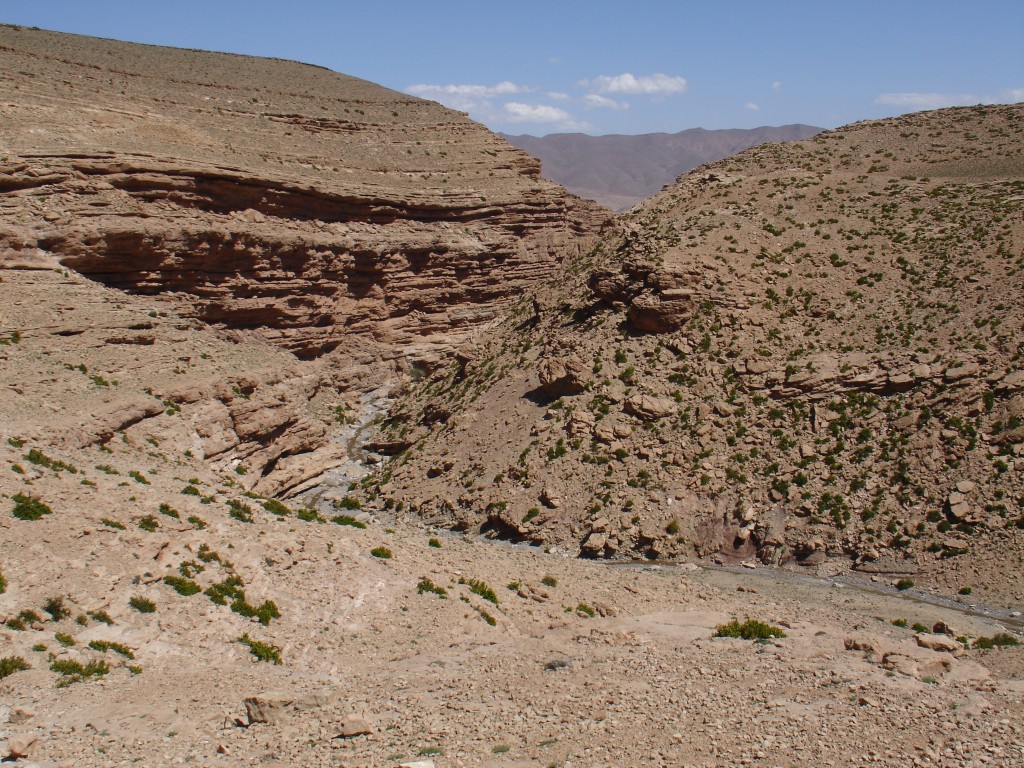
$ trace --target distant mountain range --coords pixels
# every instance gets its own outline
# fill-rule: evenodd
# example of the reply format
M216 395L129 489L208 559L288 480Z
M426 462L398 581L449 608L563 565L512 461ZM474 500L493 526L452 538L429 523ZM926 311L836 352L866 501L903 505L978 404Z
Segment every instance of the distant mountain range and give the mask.
M592 136L578 133L552 134L543 137L501 134L508 142L542 160L542 176L562 185L579 196L595 200L615 210L623 210L659 191L664 185L672 183L679 175L703 164L720 160L753 146L765 143L798 140L811 137L825 129L801 124L776 127L711 130L695 128L672 134L663 133Z

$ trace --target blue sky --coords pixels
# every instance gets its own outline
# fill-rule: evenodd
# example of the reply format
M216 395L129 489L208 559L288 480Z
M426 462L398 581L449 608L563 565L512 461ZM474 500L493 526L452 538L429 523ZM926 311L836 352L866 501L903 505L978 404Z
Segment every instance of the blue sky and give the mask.
M1024 101L1024 0L855 0L784 0L622 1L585 0L392 0L388 2L221 0L93 0L0 0L0 22L149 43L290 58L316 64L459 108L497 131L540 135L553 132L622 133L673 132L694 127L721 128L802 123L831 127L859 120L951 105Z

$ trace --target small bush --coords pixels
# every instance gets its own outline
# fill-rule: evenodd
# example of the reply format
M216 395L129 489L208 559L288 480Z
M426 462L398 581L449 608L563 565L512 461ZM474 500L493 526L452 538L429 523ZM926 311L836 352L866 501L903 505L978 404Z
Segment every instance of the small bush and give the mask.
M172 575L168 575L163 578L164 583L173 588L178 594L188 597L200 593L202 590L198 583L190 579L179 576Z
M55 638L60 645L64 647L70 647L76 644L75 638L69 634L61 632L55 633Z
M12 497L15 504L12 513L15 518L26 521L34 521L38 520L44 516L52 513L50 507L37 498L20 493Z
M116 642L101 640L94 640L89 642L89 648L105 654L108 650L113 651L121 655L130 660L134 660L135 656L132 650L126 645Z
M665 529L668 534L673 535L677 535L681 529L680 522L674 518L668 524Z
M576 611L585 615L593 619L596 615L595 609L588 605L589 604L581 603L576 606Z
M991 649L997 647L1012 647L1020 645L1020 641L1015 637L1008 633L998 633L990 638L982 637L974 640L971 647L974 649Z
M17 672L31 669L31 665L22 658L17 656L9 656L0 659L0 679L3 679Z
M891 621L892 625L897 627L904 628L908 627L908 623L906 619L901 618L899 619L895 619Z
M481 617L488 625L492 626L496 626L497 622L494 616L484 609L477 606L473 606L473 607Z
M772 638L782 638L787 637L780 627L754 620L748 619L741 623L735 617L731 622L717 627L713 637L722 637L739 638L749 640L760 640Z
M252 654L258 661L265 662L271 662L276 665L282 664L282 660L280 655L280 651L276 646L251 639L247 632L237 639L237 642L241 643L247 646Z
M63 687L95 677L103 676L109 673L110 669L109 665L103 660L94 660L85 665L72 659L60 659L52 662L50 669L62 676L57 683L58 687Z
M354 527L360 529L366 529L366 524L349 515L338 515L331 518L332 522L339 525L344 525Z
M361 509L361 502L357 498L350 496L346 496L340 500L335 501L334 504L337 508L353 511Z
M497 595L485 582L475 579L460 579L459 583L467 585L471 592L492 603L497 606L499 602Z
M430 538L428 541L428 546L432 548L441 548L442 546L440 540L436 538Z
M289 516L291 512L290 508L285 505L281 502L275 499L268 499L262 503L264 510L278 516L282 517Z
M912 579L906 578L902 578L897 581L896 585L896 589L901 591L905 591L910 589L914 587L915 583Z
M180 519L180 513L175 509L166 503L162 503L159 507L159 512L164 515L177 519Z
M197 516L193 515L187 518L187 521L197 529L201 530L207 527L207 523L201 518Z
M324 523L325 520L316 510L308 508L302 508L297 511L296 516L299 520L306 522Z
M438 594L441 598L447 598L447 590L443 587L435 584L428 578L422 577L417 586L417 594L430 593Z
M58 622L70 616L72 612L65 605L63 596L55 596L47 599L43 605L43 610L50 615L53 621Z
M98 610L87 613L93 620L109 625L113 625L114 621L105 610Z
M547 575L542 578L541 583L546 586L552 588L556 587L558 583L557 578Z
M0 594L5 593L8 585L8 581L0 570Z
M254 606L248 603L244 598L234 600L231 605L232 611L248 618L256 617L263 626L269 625L272 619L280 618L281 614L274 601L267 600L259 606Z
M914 632L921 633L929 633L930 631L928 627L924 625L919 622L915 622L911 627Z
M379 546L371 550L370 554L375 557L382 559L389 559L393 557L392 551L388 548L384 546Z
M966 586L959 589L958 594L966 596L972 594L972 587Z
M159 522L155 516L151 515L147 515L138 520L138 527L143 530L149 532L155 532L159 527Z
M121 523L117 521L107 518L101 518L101 523L106 526L118 530L125 530L125 526Z
M180 493L184 495L200 496L201 494L198 488L194 484L190 484L183 488Z
M229 516L242 522L249 523L253 523L253 511L250 506L234 499L227 502L230 509Z
M150 485L150 481L137 470L133 470L128 473L129 476L137 482L144 485Z
M140 613L154 613L156 610L156 605L153 601L141 596L134 596L129 600L129 605L134 609Z

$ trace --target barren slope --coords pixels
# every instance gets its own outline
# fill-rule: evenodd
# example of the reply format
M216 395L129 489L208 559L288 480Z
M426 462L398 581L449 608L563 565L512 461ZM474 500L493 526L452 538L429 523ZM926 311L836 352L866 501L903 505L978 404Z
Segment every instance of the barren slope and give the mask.
M378 477L385 503L412 507L429 519L505 537L558 545L590 557L712 555L818 566L831 557L889 577L933 574L942 590L983 589L992 601L1020 605L1024 545L1024 421L1024 222L1024 106L942 111L850 126L803 142L761 147L692 173L639 208L561 280L539 294L539 315L525 298L499 338L473 361L419 385L390 425L415 447Z

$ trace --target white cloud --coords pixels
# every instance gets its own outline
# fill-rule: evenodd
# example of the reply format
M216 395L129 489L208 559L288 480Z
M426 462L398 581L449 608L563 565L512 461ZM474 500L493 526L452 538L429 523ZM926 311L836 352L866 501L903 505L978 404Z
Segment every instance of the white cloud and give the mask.
M972 94L925 93L915 92L907 92L903 93L882 93L875 100L876 104L911 107L920 109L939 108L960 105L977 104L982 99Z
M570 95L566 93L553 91L546 94L548 98L557 101L567 101L571 99Z
M577 131L582 130L588 130L592 127L585 122L576 121L571 114L560 108L548 105L532 104L517 102L504 103L500 120L510 123L527 123L552 124L561 130Z
M658 73L637 77L630 73L624 73L616 76L598 76L589 81L583 81L583 85L591 88L599 93L638 94L642 95L663 96L684 93L687 87L686 78Z
M775 81L771 82L771 89L776 92L780 91L782 87L781 81Z
M585 108L589 109L600 108L609 108L615 110L629 109L629 104L625 102L620 102L598 94L585 94L583 99Z
M451 108L469 112L488 107L491 100L500 97L527 93L533 90L529 87L508 81L503 81L492 86L477 84L419 84L408 86L406 92L416 96L437 101Z
M759 110L759 105L751 101L747 101L744 105L746 109L750 110L755 111Z
M1024 100L1024 88L1005 89L997 94L918 92L888 93L880 94L875 100L875 104L906 107L917 109L932 109L956 106L967 106L981 104L1016 103Z

